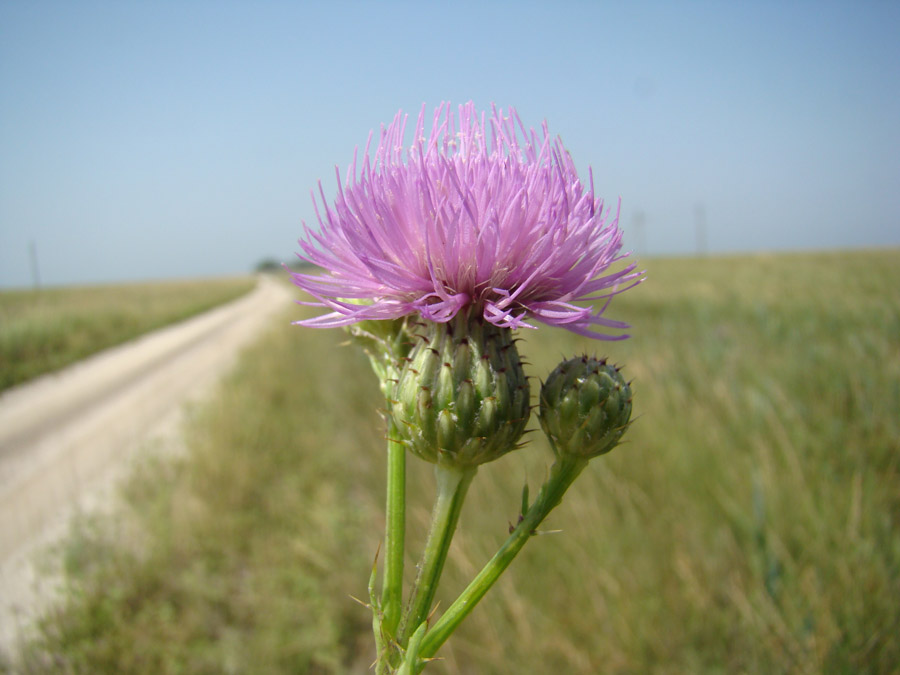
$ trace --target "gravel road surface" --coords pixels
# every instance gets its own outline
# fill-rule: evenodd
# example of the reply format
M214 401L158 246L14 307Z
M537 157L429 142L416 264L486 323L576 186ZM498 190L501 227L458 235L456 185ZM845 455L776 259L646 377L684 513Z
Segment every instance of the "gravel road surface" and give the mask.
M109 501L113 486L140 452L177 449L185 405L202 399L234 362L240 350L271 324L271 319L289 304L291 293L288 286L263 277L254 291L231 303L101 353L54 374L45 376L0 394L0 652L9 650L37 613L52 600L55 580L36 573L40 552L64 535L74 514L96 510Z

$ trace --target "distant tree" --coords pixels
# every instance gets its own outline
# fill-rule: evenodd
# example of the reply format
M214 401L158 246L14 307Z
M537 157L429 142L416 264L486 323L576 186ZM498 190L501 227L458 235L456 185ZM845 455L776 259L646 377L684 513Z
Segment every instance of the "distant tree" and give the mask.
M282 271L282 264L273 258L264 258L255 265L255 273L276 273Z
M277 260L275 258L267 257L259 261L256 265L254 269L256 273L278 274L284 272L285 266L290 270L295 271L311 272L319 269L314 265L298 258L294 258L284 263Z
M294 271L312 272L320 269L317 266L298 258L293 258L290 262L286 263L288 268Z

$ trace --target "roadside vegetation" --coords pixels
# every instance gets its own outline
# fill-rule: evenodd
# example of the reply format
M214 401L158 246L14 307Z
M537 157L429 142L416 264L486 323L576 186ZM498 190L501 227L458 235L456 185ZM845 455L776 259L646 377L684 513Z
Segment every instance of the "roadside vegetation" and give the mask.
M190 317L248 292L255 284L251 277L131 284L0 291L0 391L42 374L56 370L92 354L171 323Z
M437 674L495 673L895 672L900 659L900 301L900 250L645 261L648 281L614 301L609 315L631 322L633 337L624 343L595 343L558 330L521 331L531 375L543 378L559 360L581 352L610 356L634 381L636 418L621 447L592 463L504 577L425 671ZM187 432L189 451L181 459L146 460L127 484L116 516L83 522L63 548L66 594L24 649L18 669L25 673L363 673L373 658L369 612L350 597L363 598L383 526L384 445L378 388L363 356L345 343L341 331L289 327L287 315L244 359L217 397L197 412ZM551 454L539 430L527 447L483 468L472 485L442 585L439 613L501 543L517 514L523 483L540 484ZM433 489L431 467L410 461L409 537L422 541Z

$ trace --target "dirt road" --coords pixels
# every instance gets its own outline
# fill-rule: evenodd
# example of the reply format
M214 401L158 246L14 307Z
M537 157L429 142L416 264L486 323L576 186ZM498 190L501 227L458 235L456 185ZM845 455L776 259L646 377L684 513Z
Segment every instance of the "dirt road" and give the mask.
M64 534L72 515L97 508L106 501L112 486L141 451L178 446L180 425L186 404L202 399L233 363L239 351L271 323L273 316L288 306L292 294L287 286L263 277L253 292L224 306L104 352L58 372L0 394L0 650L7 651L38 610L52 598L54 582L36 575L34 555Z

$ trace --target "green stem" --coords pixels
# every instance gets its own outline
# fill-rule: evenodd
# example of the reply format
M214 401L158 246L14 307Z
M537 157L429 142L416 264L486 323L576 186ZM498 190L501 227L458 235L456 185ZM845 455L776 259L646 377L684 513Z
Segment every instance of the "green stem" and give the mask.
M408 611L400 629L399 640L401 646L406 646L408 639L427 619L457 525L467 491L477 471L477 466L463 467L439 462L435 467L437 494L432 514L430 527Z
M387 657L391 645L395 640L402 610L402 594L405 536L405 447L395 440L396 431L392 423L388 431L388 454L385 548L385 556L382 588L380 634L376 636L376 641L387 647L379 655L379 667L382 659Z
M543 520L560 502L563 495L587 464L587 459L567 457L558 459L551 469L551 475L542 487L534 503L506 541L482 570L438 620L424 638L418 651L418 656L423 659L432 657L451 634L474 608L509 565ZM425 661L420 661L419 670L424 666Z

